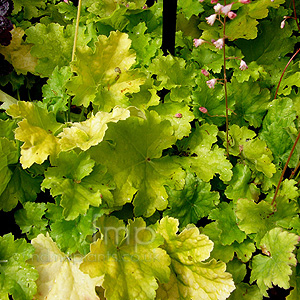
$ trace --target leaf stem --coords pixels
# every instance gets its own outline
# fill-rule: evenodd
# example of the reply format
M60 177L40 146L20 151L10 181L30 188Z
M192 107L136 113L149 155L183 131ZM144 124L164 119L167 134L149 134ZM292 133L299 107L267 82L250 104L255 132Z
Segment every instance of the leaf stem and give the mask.
M297 143L300 137L300 130L295 141L288 158L281 175L280 179L276 188L274 196L271 204L273 205L276 199L279 189L281 183L289 162L294 151ZM297 54L299 53L300 49L300 47L294 54L289 61L285 67L280 78L275 94L274 99L276 99L281 82L287 68Z
M295 169L292 171L290 176L289 179L292 179L294 175L295 175L297 171L300 166L300 161L299 161Z
M74 61L75 57L75 55L77 43L78 34L79 24L81 9L82 0L79 0L78 4L77 15L75 30L74 39L72 55L72 60L70 61Z
M297 16L296 12L295 1L296 0L293 0L293 5L294 15L298 29L300 32L300 28Z
M289 65L297 54L299 53L300 49L300 48L299 48L290 59L286 66L285 67L280 78L275 94L274 99L276 99L278 92L281 82L286 70L287 69Z
M277 186L276 189L271 205L274 205L274 203L278 193L280 185L283 179L283 177L287 168L293 153L295 149L297 143L300 137L300 130L298 134L298 135L295 141L288 158L283 170Z
M75 56L77 43L78 34L79 24L81 8L82 0L79 0L78 2L77 15L75 29L74 38L72 54L71 62L73 62L75 60ZM69 123L71 119L71 97L69 97L68 102L67 120Z
M226 21L226 16L224 17L223 36L223 65L224 71L223 75L224 79L224 85L225 99L226 113L225 118L226 116L226 152L228 158L229 156L229 131L228 112L228 103L227 84L226 65L225 43L225 41L226 35L225 37ZM226 2L225 0L225 4L226 6Z

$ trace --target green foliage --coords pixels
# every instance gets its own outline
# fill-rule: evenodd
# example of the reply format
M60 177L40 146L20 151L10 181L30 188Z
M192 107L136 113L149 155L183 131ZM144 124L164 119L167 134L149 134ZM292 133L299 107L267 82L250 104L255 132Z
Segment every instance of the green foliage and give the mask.
M197 221L204 217L207 217L212 209L216 207L219 202L219 194L216 192L211 192L211 185L203 181L195 176L191 173L188 173L185 180L185 185L183 189L178 191L174 190L168 189L169 201L169 206L170 208L165 211L164 215L175 217L180 220L180 228L184 228L186 226L190 223L197 223Z
M178 220L166 217L161 220L158 226L157 230L163 237L165 241L163 247L171 259L171 277L168 283L162 284L159 288L157 294L157 299L191 299L199 296L204 299L210 298L215 300L220 299L226 299L234 288L233 280L230 274L225 272L225 264L217 261L213 259L209 261L205 261L208 257L213 248L213 243L204 234L199 234L199 230L194 226L190 226L184 229L181 233L177 235L178 227ZM212 289L217 292L211 293Z
M103 287L105 290L105 297L111 299L130 299L154 299L155 297L155 291L158 287L157 280L161 282L167 282L170 272L169 267L170 259L164 250L158 247L163 243L163 238L153 230L147 228L145 222L140 218L130 221L126 229L122 221L114 217L102 217L95 223L104 237L91 244L91 251L84 259L80 267L83 272L87 273L92 277L100 276L104 275Z
M294 142L295 138L295 127L294 122L296 118L296 113L293 107L292 99L286 98L281 98L273 101L271 106L263 122L263 126L260 135L261 139L267 142L267 144L274 156L274 162L279 165L284 165L286 162L289 154ZM297 148L290 162L290 167L295 167L299 158L299 154Z
M266 290L274 284L286 289L289 288L289 277L292 273L291 266L296 266L296 259L294 254L292 253L295 248L295 246L298 242L298 236L278 228L274 228L264 236L260 243L260 247L264 255L260 254L256 255L253 260L251 277L250 282L257 280L258 286L263 294L267 296Z
M1 299L8 300L10 294L17 300L31 300L36 293L37 287L35 282L38 278L38 274L34 267L27 263L26 260L30 259L34 253L34 249L32 245L28 243L23 239L14 240L13 234L6 234L0 238L0 258L1 262L0 269L0 291Z
M87 106L92 102L105 111L109 111L117 105L129 105L126 93L135 93L139 91L140 87L145 81L144 76L137 70L130 70L130 68L135 62L136 56L134 51L130 49L131 41L126 33L116 32L112 32L109 37L103 36L98 36L98 40L95 44L95 51L88 47L78 49L76 56L77 58L72 65L72 71L78 75L73 76L67 86L69 93L75 96L73 100L73 104Z
M0 78L0 162L0 207L3 217L12 216L20 230L12 229L16 240L5 222L0 239L0 299L33 299L182 300L200 299L211 300L261 300L279 288L285 289L289 300L299 299L299 251L300 219L299 162L300 148L298 140L300 110L299 83L300 58L297 49L299 38L299 5L298 1L270 0L256 0L245 3L220 0L216 3L194 0L178 0L174 55L163 55L162 42L168 41L163 22L164 1L155 1L153 6L147 8L145 0L32 1L15 0L12 12L6 12L6 1L0 10L13 26L10 45L0 46L2 72L11 64L14 71Z
M113 193L114 197L114 205L123 205L127 202L130 202L134 194L135 195L133 203L135 207L135 214L139 216L142 215L149 217L154 213L156 209L161 210L166 209L168 195L164 185L180 188L184 183L183 177L184 173L174 158L168 155L162 156L162 152L173 144L177 140L173 135L173 128L168 120L161 120L160 116L152 110L145 119L133 117L121 122L115 124L111 124L105 136L106 140L97 146L91 149L91 157L107 167L108 171L114 178L116 184L116 188ZM144 199L147 199L146 204Z
M64 209L63 214L67 220L73 220L80 214L85 214L90 205L97 207L102 203L102 197L104 201L111 202L112 198L109 185L111 179L109 175L107 175L106 168L100 165L95 166L95 162L84 152L78 155L74 152L62 152L57 159L56 166L49 168L45 173L45 178L41 185L42 189L49 188L52 196L61 195L61 205Z

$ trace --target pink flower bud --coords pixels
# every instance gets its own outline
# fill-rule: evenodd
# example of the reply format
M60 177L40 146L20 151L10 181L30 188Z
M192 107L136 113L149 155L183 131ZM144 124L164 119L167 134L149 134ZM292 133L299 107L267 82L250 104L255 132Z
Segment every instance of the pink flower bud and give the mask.
M203 44L204 42L205 44L205 40L201 39L195 39L193 40L194 42L194 46L197 47Z
M145 5L141 8L143 9L147 9L148 8L147 5Z
M200 107L199 110L203 113L207 113L207 109L204 107Z
M129 8L129 4L126 4L126 8Z
M231 19L234 19L237 15L237 14L231 11L228 13L228 17Z
M65 3L69 4L68 0L64 0Z
M200 3L204 2L204 0L199 0Z
M203 69L202 68L201 72L204 76L208 77L209 76L209 72L207 70Z
M206 17L207 23L212 26L214 23L216 19L217 15L218 14L214 14L208 17Z
M240 64L240 68L239 66L240 70L244 71L244 70L248 69L248 67L245 61L241 60Z
M280 27L282 30L285 26L285 23L286 19L284 19L281 23Z
M176 113L174 117L178 118L182 118L182 114L180 113Z
M217 79L213 78L215 79L213 79L206 81L206 83L210 89L214 89L215 85L217 81Z
M218 14L222 11L221 10L224 6L218 3L218 5L217 3L214 7L215 12Z
M215 4L218 3L219 0L211 0L211 4Z
M224 42L222 38L218 39L217 41L213 41L213 43L217 49L222 49L224 44Z
M239 0L240 3L244 4L248 4L252 1L248 0Z
M221 13L225 15L226 16L231 10L233 3L230 4L225 6L224 5L221 9Z

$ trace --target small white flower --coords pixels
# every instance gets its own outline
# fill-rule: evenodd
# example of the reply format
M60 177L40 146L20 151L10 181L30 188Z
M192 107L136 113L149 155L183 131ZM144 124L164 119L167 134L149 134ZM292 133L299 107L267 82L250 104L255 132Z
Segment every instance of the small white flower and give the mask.
M231 10L233 3L230 4L225 6L224 5L221 9L221 13L225 15L226 16Z
M206 17L207 23L212 26L214 23L216 19L217 15L218 14L214 14L208 17Z
M194 39L193 42L194 42L194 46L197 47L203 44L204 42L205 44L205 40L201 39Z
M239 66L240 70L244 71L244 70L248 69L248 67L245 61L241 60L240 64L240 68Z
M221 10L224 6L219 3L217 3L214 7L215 12L218 14L222 11Z
M284 19L281 23L280 27L282 30L285 26L285 23L286 19Z
M206 81L206 83L210 89L214 89L215 85L217 81L217 79L213 78L215 79L213 79Z
M222 49L224 44L224 42L222 38L218 39L218 40L213 42L213 43L217 49Z

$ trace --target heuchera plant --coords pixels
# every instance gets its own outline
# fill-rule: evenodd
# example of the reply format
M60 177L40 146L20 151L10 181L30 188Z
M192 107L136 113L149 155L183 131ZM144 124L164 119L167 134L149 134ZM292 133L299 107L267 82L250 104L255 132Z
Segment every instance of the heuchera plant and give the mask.
M0 0L1 109L0 114L0 207L3 217L11 217L20 230L4 227L0 239L0 298L20 300L67 299L147 300L205 299L258 300L269 296L270 291L281 292L287 300L299 299L300 282L298 258L300 228L299 211L299 183L300 149L298 144L300 107L299 13L300 3L294 0L241 0L232 2L224 0L178 0L175 55L164 55L162 49L162 0L151 5L144 0L118 1L114 0L44 1Z

